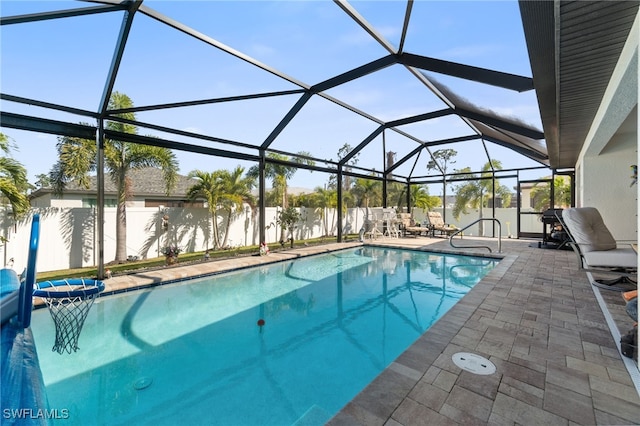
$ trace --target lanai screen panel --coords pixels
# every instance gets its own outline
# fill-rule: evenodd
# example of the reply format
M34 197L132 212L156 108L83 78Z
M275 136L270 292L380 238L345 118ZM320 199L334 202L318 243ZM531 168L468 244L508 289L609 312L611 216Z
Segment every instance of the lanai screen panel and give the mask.
M472 128L459 117L453 114L450 114L408 124L397 127L399 129L416 137L423 141L429 146L436 146L441 145L441 141L461 136L473 136L475 133Z
M319 158L337 159L337 150L346 143L355 148L382 123L448 108L446 104L403 65L395 64L326 90L326 94L354 106L375 119L370 121L315 94L285 127L277 127L306 88L390 54L384 46L399 47L407 10L412 10L402 51L522 75L530 74L517 3L463 2L357 2L340 5L333 2L178 2L145 0L135 14L112 89L128 94L137 108L175 102L191 104L164 110L135 111L140 122L237 142L241 152L252 152L246 145L259 147L274 129L283 130L274 138L271 148L293 153L304 150ZM111 12L3 26L3 93L13 94L10 87L17 87L18 95L98 111L125 11ZM528 111L536 112L534 92L523 94L420 70L470 101L508 114L519 108L505 99L528 99L531 103ZM428 144L449 137L472 135L474 130L458 117L452 116L398 127ZM384 147L380 135L362 151L358 165L383 172L388 151L395 152L398 161L411 151L412 141L386 130ZM8 66L4 47L9 39L9 49L28 44L40 78L40 85L19 82ZM97 7L93 2L4 2L2 16L50 10ZM222 141L204 141L145 128L143 134L163 134L166 139L223 149L230 148ZM355 9L372 26L374 34L369 34L342 9ZM410 174L411 160L394 170L394 175ZM37 108L17 105L12 111L36 114ZM308 140L311 134L319 138L306 144L314 150L299 146L299 140ZM56 117L66 114L48 110L43 116ZM297 93L259 98L270 92ZM53 54L37 47L50 43ZM465 152L479 145L465 142ZM431 158L423 152L418 160L426 162ZM83 116L64 119L79 123ZM69 73L77 72L77 78L65 79ZM494 96L499 92L508 93L509 98ZM212 101L205 105L190 105L202 101Z
M379 57L384 54L383 50L333 2L287 2L277 1L223 2L215 1L189 2L189 8L181 2L150 1L145 4L182 22L259 61L309 85L314 84Z
M387 160L386 169L400 162L412 152L423 146L421 143L398 132L391 129L386 129L384 135L384 144L386 149L385 152L393 154L394 161L392 163ZM411 169L407 168L407 164L406 162L396 166L392 172L395 175L400 175L404 177L409 177Z
M143 122L173 128L198 134L236 141L256 147L260 146L271 132L299 98L297 94L224 102L220 102L203 105L148 111L143 111L136 113L137 119ZM213 142L193 140L195 144L215 147L225 149L230 149L225 144L219 145Z
M381 176L385 169L386 160L382 132L369 142L359 153L359 165L367 164L367 167L376 171L376 175Z
M446 92L458 107L467 107L472 106L478 109L489 111L506 118L517 119L532 127L541 128L541 123L536 103L536 96L533 90L520 92L477 82L439 74L424 72L426 76L439 87L444 86Z
M520 14L517 2L463 1L418 1L413 4L405 47L405 51L449 61L526 76L531 74Z
M141 13L137 13L135 17L116 81L115 88L128 94L141 106L178 102L183 102L251 95L255 94L300 89L300 87L261 69L237 57L216 48L204 41L172 28ZM202 2L207 4L225 2Z
M380 125L320 96L313 96L282 131L270 146L270 148L294 153L305 151L310 153L314 157L320 159L329 159L338 160L338 150L345 144L355 147Z
M383 2L355 2L351 3L361 16L378 31L380 35L386 39L390 44L396 48L400 47L402 33L407 6L407 2L395 1L387 1Z
M440 100L422 83L417 79L402 65L392 65L338 86L327 91L328 94L344 101L355 107L367 112L377 118L386 122L396 120L431 111L446 108L445 104Z
M83 109L95 111L98 107L111 61L110 53L115 47L123 12L105 13L9 25L3 25L0 39L2 55L2 66L1 79L2 93ZM2 3L2 15L9 15L47 11L53 7L46 2L22 2L12 1ZM77 2L55 3L56 7L74 8L79 6Z
M480 139L449 144L430 148L443 172L447 174L451 174L468 167L472 171L479 171L489 160ZM438 169L431 169L427 166L431 158L422 155L416 166L415 172L413 177L419 181L426 180L422 178L428 177L428 180L441 176L442 172ZM442 157L437 156L438 150L449 150L456 151L447 159L446 164Z
M502 167L505 169L533 168L544 167L544 165L527 157L519 155L514 155L513 150L491 142L485 141L487 149L492 160L498 160L502 163Z

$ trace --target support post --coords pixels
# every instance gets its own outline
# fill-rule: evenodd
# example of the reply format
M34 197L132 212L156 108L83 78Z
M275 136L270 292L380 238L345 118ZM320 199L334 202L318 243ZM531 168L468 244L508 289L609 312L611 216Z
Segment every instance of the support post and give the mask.
M265 185L265 173L266 165L265 160L266 152L263 148L259 152L259 175L258 179L259 201L258 205L259 211L259 244L266 243L266 237L265 228L266 224L265 217L265 198L266 194Z
M99 280L103 280L105 277L104 258L104 174L104 121L101 117L98 121L98 126L96 134L97 154L97 228L98 250L98 259L97 276Z
M343 219L342 208L343 203L342 192L342 181L343 183L342 174L342 165L338 165L337 177L336 181L337 181L337 236L337 242L342 242L343 238L343 230L342 223Z

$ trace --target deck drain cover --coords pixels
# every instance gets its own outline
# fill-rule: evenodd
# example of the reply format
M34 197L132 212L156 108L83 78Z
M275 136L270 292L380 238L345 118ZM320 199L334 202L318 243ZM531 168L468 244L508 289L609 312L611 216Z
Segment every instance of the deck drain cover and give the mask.
M495 365L492 362L485 358L476 354L461 352L453 355L452 360L456 365L462 369L478 375L489 375L495 373L496 369Z

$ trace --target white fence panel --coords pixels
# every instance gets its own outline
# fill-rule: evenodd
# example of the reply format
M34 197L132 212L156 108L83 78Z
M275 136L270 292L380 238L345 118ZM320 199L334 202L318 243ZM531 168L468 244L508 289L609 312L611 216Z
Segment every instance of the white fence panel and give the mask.
M184 252L195 252L213 248L211 216L206 208L155 208L129 207L126 212L127 255L143 259L159 257L163 246L176 243ZM92 208L50 208L32 208L32 214L39 213L41 217L40 241L37 265L38 272L92 266L97 264L98 254L97 227L97 211ZM13 257L13 268L20 273L27 264L27 254L32 215L17 224L7 225L8 219L4 218L2 231L7 241L0 245L0 257L6 265ZM301 240L337 235L337 209L320 210L302 207L300 211L302 218L294 230L294 239ZM241 212L233 214L226 243L228 247L235 247L259 244L258 218L247 206ZM104 258L107 263L115 258L116 244L116 208L105 208L104 241ZM343 233L358 233L366 215L366 208L351 208L344 213L342 228ZM276 218L280 208L272 207L265 210L266 242L271 245L279 244L281 233ZM516 234L516 209L496 209L496 217L502 222L502 237ZM451 211L447 210L446 221L460 227L466 226L478 218L478 211L473 210L456 222ZM217 217L222 243L227 222L226 213L219 212ZM490 222L485 222L484 235L491 236L492 226ZM420 221L426 214L417 208L413 215ZM475 224L466 234L478 235L479 229ZM493 209L484 209L484 217L490 217ZM285 239L290 238L287 230ZM166 215L168 220L162 219Z

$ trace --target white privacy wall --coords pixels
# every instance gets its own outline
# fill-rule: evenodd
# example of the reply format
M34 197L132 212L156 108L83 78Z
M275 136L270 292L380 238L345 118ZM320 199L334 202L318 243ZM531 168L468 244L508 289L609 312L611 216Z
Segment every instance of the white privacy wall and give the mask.
M213 247L210 239L211 231L211 220L206 208L154 208L128 207L127 212L127 254L141 258L152 258L159 257L160 248L169 243L177 243L183 252L200 252ZM90 208L50 208L32 209L32 214L39 213L41 217L41 226L37 270L41 272L55 270L93 266L97 264L98 254L96 219L97 210ZM26 265L32 215L15 225L5 221L1 231L9 240L0 246L0 260L5 264L13 257L16 271L21 272ZM335 209L325 209L327 231L325 231L325 222L320 211L309 208L300 208L302 219L297 225L293 235L297 241L329 235L333 239L337 233L337 217ZM231 221L227 243L231 247L259 244L258 218L253 216L250 209L246 208ZM104 258L107 263L115 258L116 208L105 208ZM343 234L357 234L363 224L366 212L361 208L347 209L343 219ZM496 217L502 222L502 237L516 236L516 209L496 209ZM277 208L266 208L266 242L271 245L277 244L280 239L280 229L275 222ZM479 217L478 210L472 210L466 215L455 221L451 211L447 210L446 221L461 227L471 223ZM464 234L478 236L479 229L477 225L468 229ZM485 236L493 236L491 223L485 222ZM426 215L419 209L415 209L414 216L419 221ZM162 228L162 218L166 213L169 217L167 230ZM483 209L483 217L491 217L493 209ZM542 223L529 224L535 229L542 231ZM536 222L536 215L523 218ZM222 216L218 216L218 221L222 223Z
M33 208L30 216L17 224L12 224L5 216L1 232L8 240L0 246L0 260L5 266L12 257L14 267L19 273L26 265L32 214L39 213L41 222L37 271L45 271L92 266L97 264L98 252L96 219L97 211L92 208ZM213 247L211 219L207 209L199 208L155 208L127 207L127 255L142 258L154 258L160 256L160 248L168 244L177 244L183 252L199 252ZM227 245L233 247L259 244L258 217L252 215L251 210L247 208L231 220ZM302 220L296 227L294 235L296 240L320 237L325 234L336 235L336 211L328 208L326 214L329 229L326 233L320 213L314 209L301 208ZM114 259L116 247L116 208L105 208L104 241L104 258L107 263ZM277 208L266 208L266 242L273 245L280 240L280 227L276 224ZM363 222L364 213L363 209L350 209L344 217L345 232L358 232ZM219 228L223 233L226 228L226 216L218 215ZM162 227L162 218L166 213L169 217L167 230Z

